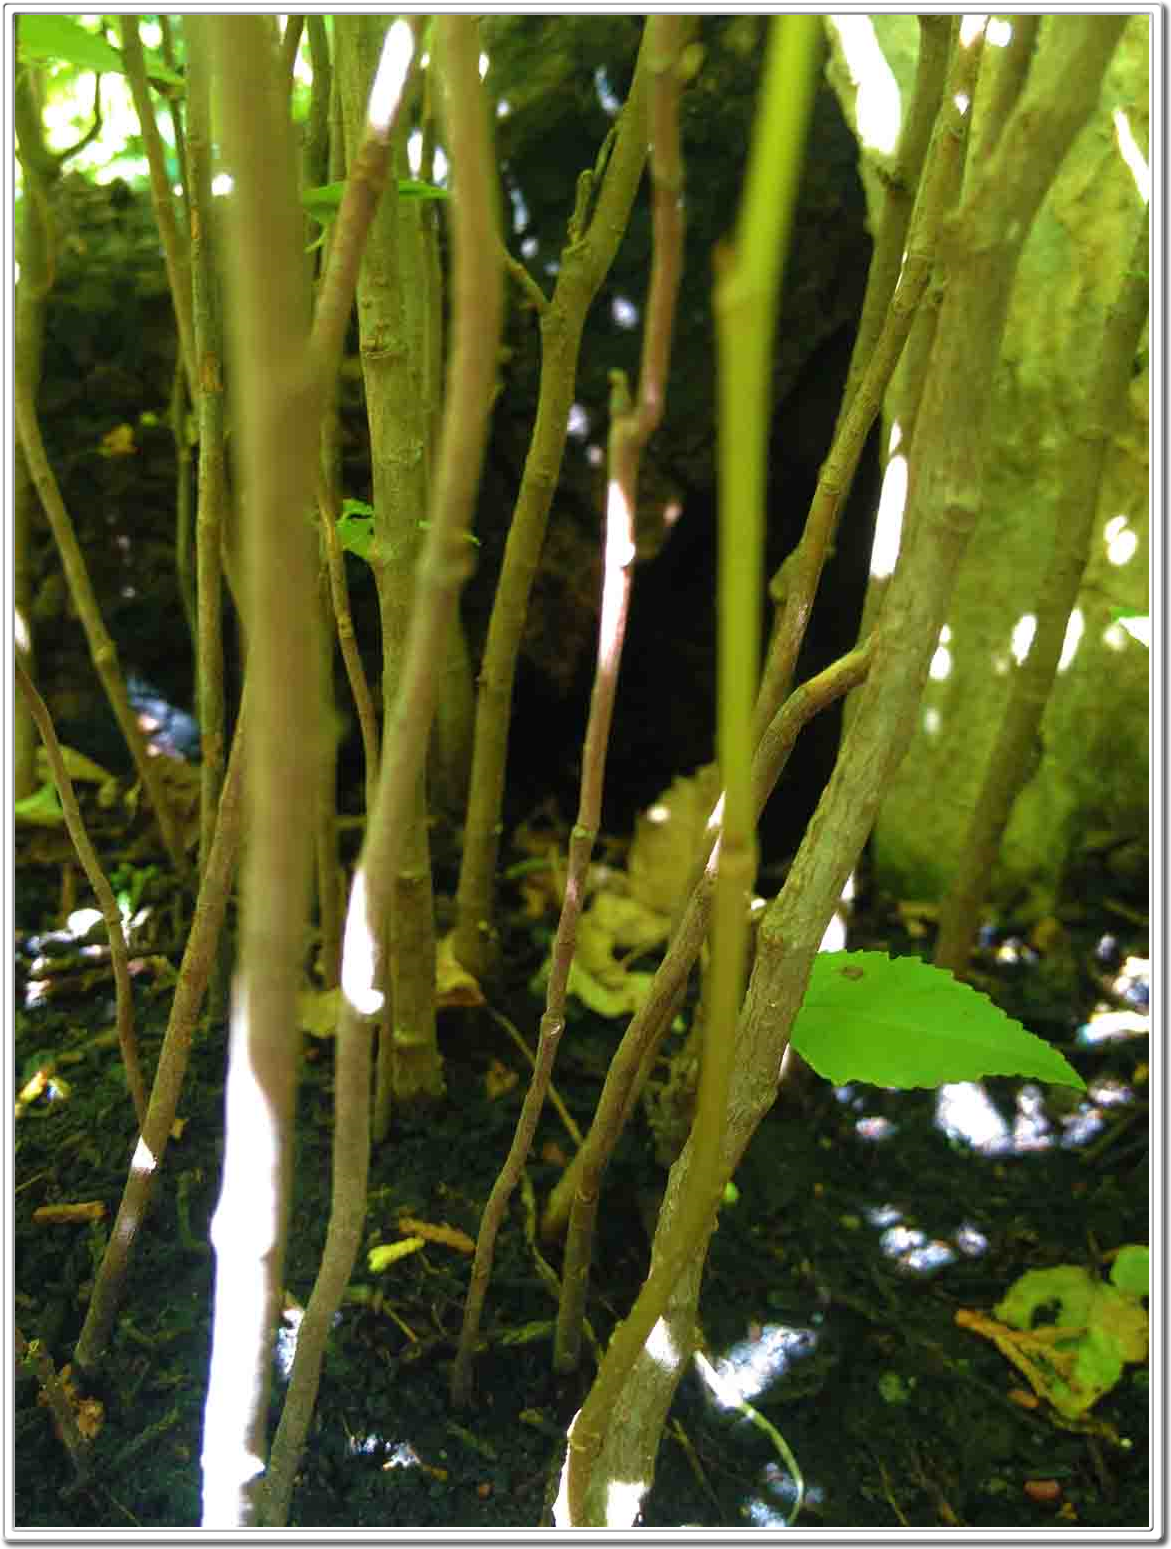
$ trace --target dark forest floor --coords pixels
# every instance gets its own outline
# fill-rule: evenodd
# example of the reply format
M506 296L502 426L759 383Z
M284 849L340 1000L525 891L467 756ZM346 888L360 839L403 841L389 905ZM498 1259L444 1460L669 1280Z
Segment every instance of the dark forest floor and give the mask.
M703 1286L702 1320L712 1360L757 1374L746 1395L783 1434L806 1479L800 1527L1141 1527L1148 1523L1148 1372L1134 1365L1092 1411L1094 1431L1059 1429L1048 1407L1022 1408L1020 1377L992 1344L955 1324L957 1308L990 1311L1024 1270L1070 1263L1104 1271L1112 1249L1149 1240L1145 1038L1082 1044L1075 1039L1094 1002L1100 938L1113 931L1117 956L1147 954L1144 929L1094 912L1094 903L1065 938L1063 974L1053 953L993 966L1003 1007L1061 1045L1091 1086L1088 1100L1065 1111L1036 1085L999 1079L984 1084L986 1149L939 1125L937 1094L813 1085L800 1100L778 1103L760 1128L735 1180L740 1197L722 1212ZM293 1502L291 1525L306 1528L517 1528L541 1525L555 1448L591 1374L569 1383L550 1376L552 1301L535 1270L519 1191L498 1244L474 1409L454 1413L446 1391L470 1263L467 1253L434 1241L374 1276L362 1255L329 1349L314 1424ZM15 1422L16 1524L23 1528L172 1528L199 1524L202 1408L208 1362L213 1261L205 1239L220 1180L225 1027L205 1021L194 1049L174 1139L95 1397L105 1405L89 1482L79 1488L31 1377L18 1375ZM16 1322L64 1365L79 1332L95 1263L120 1197L135 1135L115 1045L98 1036L112 1026L112 988L105 965L66 956L32 974L32 938L57 924L59 872L26 856L17 873L17 1088L51 1062L55 1076L17 1121L15 1164ZM528 1074L521 1056L487 1016L474 1010L440 1014L449 1101L424 1122L401 1121L373 1158L367 1241L395 1241L400 1214L475 1235L481 1206L507 1149ZM780 1526L793 1501L793 1481L762 1430L717 1404L693 1369L677 1394L642 1523L655 1527ZM648 1265L647 1204L663 1181L640 1118L608 1172L590 1315L602 1339L629 1305ZM299 1086L296 1179L285 1286L298 1304L308 1300L329 1208L332 1044L307 1039ZM622 1027L583 1014L566 1035L553 1081L580 1126L588 1126L605 1061ZM179 960L165 927L149 968L135 980L139 1037L152 1070L170 1002L166 963ZM872 903L854 918L849 945L923 951L893 911ZM572 1144L548 1105L528 1171L539 1204ZM522 944L505 1010L531 1041L541 1009L524 988L535 962ZM99 1224L35 1224L39 1205L102 1200L107 1212ZM520 1076L508 1092L490 1097L486 1078L501 1067ZM54 986L26 1009L29 978Z

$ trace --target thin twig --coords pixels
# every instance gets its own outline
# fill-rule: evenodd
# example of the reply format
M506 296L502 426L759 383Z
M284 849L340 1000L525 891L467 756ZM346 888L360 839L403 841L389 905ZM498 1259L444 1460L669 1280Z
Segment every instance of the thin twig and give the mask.
M575 1146L580 1147L583 1140L581 1130L569 1112L551 1080L548 1090L549 1100L561 1119ZM536 1057L515 1025L505 1016L489 1006L487 1009L490 1016L501 1026L512 1041L522 1052L531 1066L536 1067Z
M90 840L47 706L33 685L19 657L14 655L15 678L39 729L60 799L66 826L78 857L97 898L108 933L116 993L116 1020L120 1050L139 1129L144 1127L147 1110L147 1097L134 1026L133 995L129 971L127 947L119 906Z
M86 1478L90 1466L90 1444L80 1431L74 1411L51 1359L38 1340L26 1341L19 1326L14 1326L14 1340L17 1359L33 1369L55 1420L60 1437L69 1454L79 1478Z

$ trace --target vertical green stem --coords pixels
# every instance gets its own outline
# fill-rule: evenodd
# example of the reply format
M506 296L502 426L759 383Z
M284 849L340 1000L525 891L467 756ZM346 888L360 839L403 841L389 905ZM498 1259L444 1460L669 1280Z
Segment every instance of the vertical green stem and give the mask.
M316 541L310 518L323 392L307 372L310 307L288 102L266 18L239 14L214 18L212 65L219 90L221 144L234 179L227 248L234 393L238 430L250 692L254 692L246 774L248 837L243 879L240 953L231 1020L222 1188L210 1229L216 1256L216 1307L203 1439L203 1526L219 1529L253 1524L265 1461L273 1334L280 1311L292 1152L296 1051L292 1040L309 912L312 826L323 724L315 587Z
M722 1151L735 1021L742 993L747 950L747 891L754 873L753 708L759 653L763 520L773 334L782 268L803 157L804 134L813 93L818 23L814 16L774 18L734 257L724 257L717 280L716 305L721 352L720 407L719 753L725 794L724 837L716 883L714 951L708 1021L693 1137L694 1165L675 1231L662 1243L630 1316L617 1328L594 1385L574 1425L569 1445L567 1490L571 1523L582 1523L591 1471L604 1433L605 1419L684 1266L709 1235L724 1181Z
M565 445L581 338L587 312L614 258L629 217L647 153L647 111L650 34L646 33L593 212L584 231L571 221L570 241L563 251L553 298L539 306L542 362L536 419L506 546L479 677L470 790L457 900L456 952L464 966L482 978L495 963L494 910L495 880L514 679L530 591L537 569ZM590 194L592 173L579 178L579 193Z

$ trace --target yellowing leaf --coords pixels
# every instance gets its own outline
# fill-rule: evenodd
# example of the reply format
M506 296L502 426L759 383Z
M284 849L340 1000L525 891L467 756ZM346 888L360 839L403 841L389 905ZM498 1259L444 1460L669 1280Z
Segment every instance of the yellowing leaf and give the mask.
M568 982L568 990L598 1015L611 1019L632 1015L646 1000L653 978L652 974L645 972L625 972L615 986L602 984L575 960L571 967Z
M135 444L133 427L128 424L122 424L115 427L104 436L99 450L102 456L107 457L127 456L136 454L138 449Z
M301 1030L316 1038L329 1038L335 1035L340 1005L340 988L327 989L302 989L298 995L298 1023Z
M92 783L101 785L113 778L110 772L74 748L62 746L61 751L66 770L73 783ZM37 771L40 778L47 781L52 779L47 752L41 746L37 752Z
M634 955L666 942L670 927L669 918L652 910L637 900L614 891L600 892L580 920L575 966L579 966L594 979L611 988L620 988L627 976L625 964L619 958Z
M680 777L638 818L628 861L631 895L651 911L670 918L685 897L688 884L710 812L719 794L716 770L709 764L690 777Z
M1027 1272L1018 1279L994 1310L999 1321L966 1309L958 1309L955 1322L991 1340L1001 1352L1026 1377L1034 1391L1067 1420L1076 1421L1118 1383L1125 1365L1145 1361L1148 1349L1148 1317L1139 1300L1075 1265L1063 1265ZM1056 1320L1034 1326L1037 1315L1056 1311Z
M419 1234L395 1243L376 1246L368 1252L368 1268L373 1273L380 1273L396 1261L417 1251L424 1246L424 1240Z
M454 950L454 932L440 939L436 954L436 1004L437 1008L481 1006L485 1003L483 993L477 980L459 963Z

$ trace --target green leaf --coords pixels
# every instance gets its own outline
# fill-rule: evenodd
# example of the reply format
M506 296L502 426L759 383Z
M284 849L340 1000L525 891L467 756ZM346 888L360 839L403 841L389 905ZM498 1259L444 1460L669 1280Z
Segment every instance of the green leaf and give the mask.
M302 205L310 214L319 219L330 219L335 215L340 204L345 185L344 180L303 190L300 197Z
M1102 1282L1078 1265L1060 1265L1044 1270L1030 1270L1020 1277L994 1309L996 1317L1012 1328L1032 1333L1040 1313L1055 1314L1049 1346L1030 1344L1030 1383L1064 1416L1075 1420L1117 1384L1125 1365L1147 1359L1149 1334L1147 1316L1139 1301L1113 1285Z
M451 196L448 189L421 180L401 179L398 182L397 191L400 197L412 199L439 200L446 200Z
M55 786L51 782L44 785L31 795L15 803L15 814L19 822L40 826L55 827L64 824L64 816Z
M70 16L51 13L25 13L20 16L19 48L24 57L49 62L59 61L101 74L125 73L123 55L102 37L86 29ZM165 63L161 56L151 50L144 50L148 79L182 88L185 79Z
M49 13L27 13L21 15L19 29L19 46L23 57L51 62L60 61L100 73L122 73L124 68L121 54L101 37L83 27L71 16Z
M335 218L341 203L346 184L344 180L303 190L301 194L301 203L313 218L325 224ZM449 199L449 190L421 180L409 179L398 179L397 192L400 197L412 199Z
M348 499L343 504L343 513L337 522L337 536L343 550L349 551L369 563L373 537L373 508L366 503Z
M1120 1248L1115 1257L1109 1277L1117 1288L1134 1297L1148 1296L1150 1287L1149 1248L1145 1245L1131 1245Z
M945 1083L977 1080L987 1075L1019 1075L1085 1090L1081 1077L1056 1049L1027 1031L976 990L914 957L891 958L878 952L820 953L814 964L807 993L791 1034L794 1047L821 1075L838 1085L855 1080L888 1087L936 1087Z

